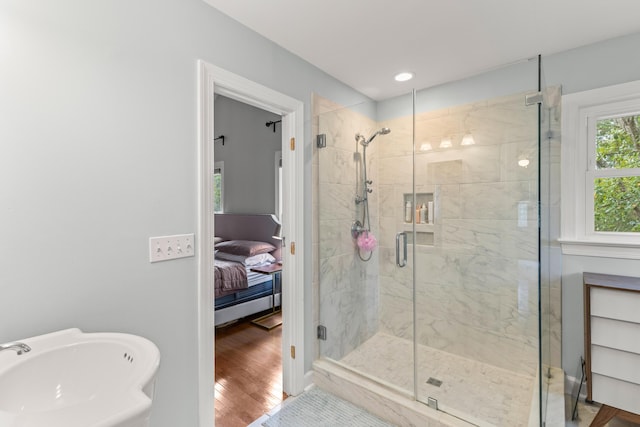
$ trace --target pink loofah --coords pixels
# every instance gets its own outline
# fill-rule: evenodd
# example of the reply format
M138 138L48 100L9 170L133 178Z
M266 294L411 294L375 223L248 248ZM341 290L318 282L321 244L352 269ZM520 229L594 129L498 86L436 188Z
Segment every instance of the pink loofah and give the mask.
M368 231L363 231L365 232L360 233L357 239L357 246L361 249L365 251L373 251L377 245L377 241L374 235Z

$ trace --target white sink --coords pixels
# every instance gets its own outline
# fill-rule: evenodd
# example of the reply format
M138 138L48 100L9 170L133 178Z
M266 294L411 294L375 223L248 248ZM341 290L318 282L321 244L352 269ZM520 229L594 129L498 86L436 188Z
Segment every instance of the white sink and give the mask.
M156 375L160 359L159 350L150 340L134 335L115 333L84 333L78 329L69 329L22 340L31 350L18 355L16 351L8 350L0 351L0 427L139 427L148 426Z

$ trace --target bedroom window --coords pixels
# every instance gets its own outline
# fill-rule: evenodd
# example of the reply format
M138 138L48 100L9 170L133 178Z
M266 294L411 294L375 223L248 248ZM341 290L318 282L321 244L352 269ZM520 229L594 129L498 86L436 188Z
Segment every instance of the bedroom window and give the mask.
M223 213L224 211L223 206L224 196L224 161L214 162L213 183L213 195L214 213Z
M275 214L277 219L281 221L281 219L283 208L283 197L282 178L283 180L282 171L282 151L275 152L275 194L276 198L275 203Z
M562 178L562 238L563 252L569 254L640 259L640 81L563 96Z

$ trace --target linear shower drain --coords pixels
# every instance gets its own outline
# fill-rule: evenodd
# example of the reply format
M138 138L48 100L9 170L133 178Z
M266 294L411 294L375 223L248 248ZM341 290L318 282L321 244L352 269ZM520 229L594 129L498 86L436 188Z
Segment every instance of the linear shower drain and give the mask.
M432 377L431 377L425 382L428 384L433 385L437 387L439 387L442 385L442 381Z

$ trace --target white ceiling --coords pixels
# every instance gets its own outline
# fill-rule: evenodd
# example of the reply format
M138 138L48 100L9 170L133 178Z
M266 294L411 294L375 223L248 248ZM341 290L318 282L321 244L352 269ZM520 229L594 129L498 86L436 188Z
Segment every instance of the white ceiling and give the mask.
M603 40L640 31L640 0L334 0L203 0L217 9L373 99L379 100L406 93L412 88L421 89L463 78L542 54L547 55ZM409 82L399 83L392 80L395 73L407 70L415 73L415 78Z

